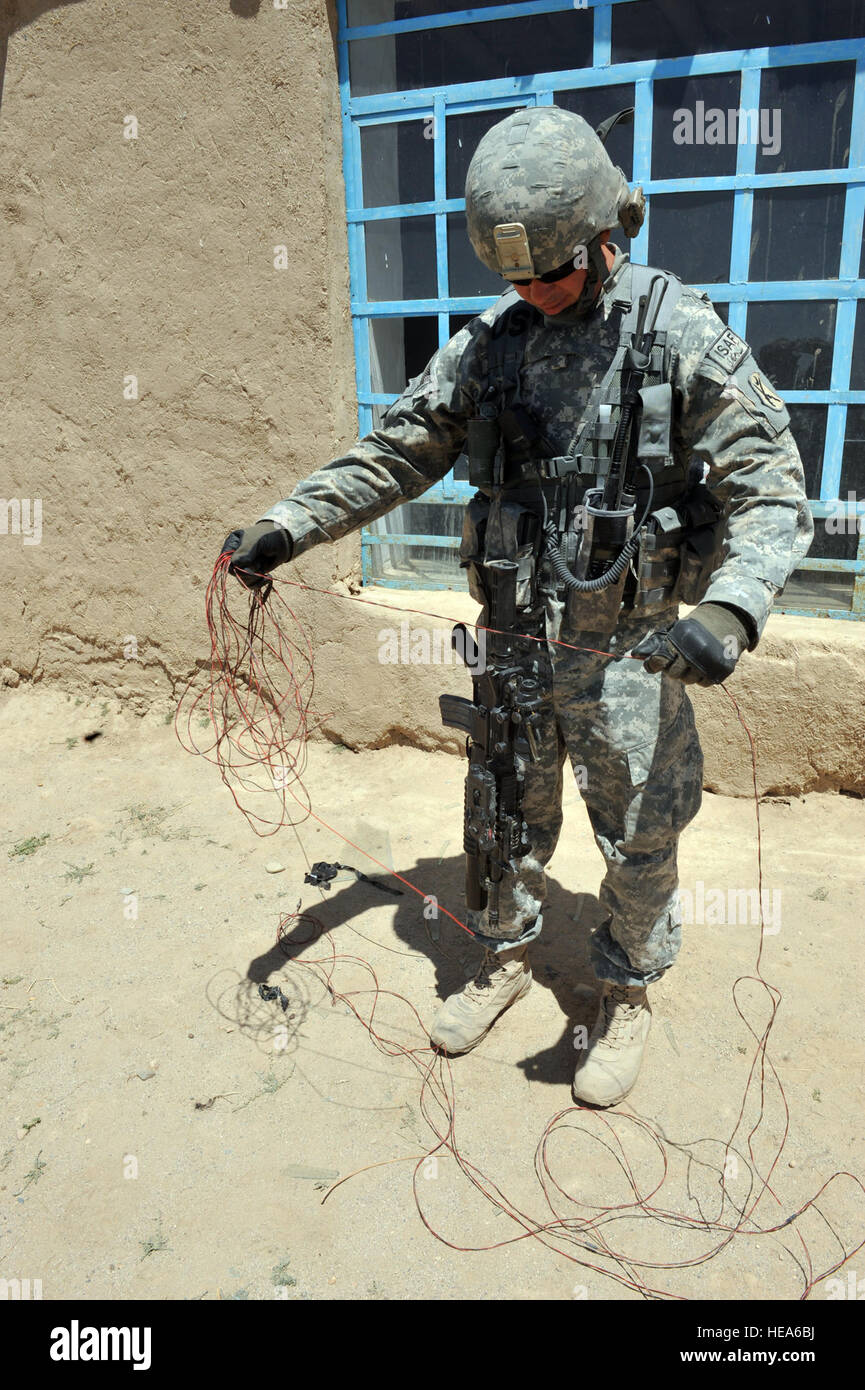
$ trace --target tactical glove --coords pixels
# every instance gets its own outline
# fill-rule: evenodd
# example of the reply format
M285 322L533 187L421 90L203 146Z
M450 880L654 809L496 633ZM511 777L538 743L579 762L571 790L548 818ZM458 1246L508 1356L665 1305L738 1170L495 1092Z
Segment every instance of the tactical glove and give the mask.
M265 578L273 569L291 559L293 547L290 535L285 529L271 521L261 521L250 527L234 529L224 541L221 554L232 554L231 572L236 574L247 587L257 589L267 582Z
M732 672L742 651L749 647L748 632L735 609L722 604L706 603L697 606L689 617L679 620L668 629L652 631L632 648L632 655L645 658L645 669L651 672L663 671L687 684L709 686L722 683Z

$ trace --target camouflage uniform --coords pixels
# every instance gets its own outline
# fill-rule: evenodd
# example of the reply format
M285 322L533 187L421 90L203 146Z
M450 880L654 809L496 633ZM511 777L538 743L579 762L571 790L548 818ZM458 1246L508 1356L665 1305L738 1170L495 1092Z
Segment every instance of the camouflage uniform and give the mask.
M653 982L673 962L680 944L676 857L678 837L701 805L702 759L690 701L681 682L663 673L649 674L638 660L617 660L651 630L676 621L678 600L669 594L653 606L602 620L596 596L576 593L559 600L550 574L542 575L546 637L615 654L611 658L556 645L527 642L526 667L536 666L544 687L541 760L526 766L525 814L532 850L514 864L516 875L508 897L502 896L499 934L492 940L484 913L473 914L469 924L484 943L497 950L530 940L540 932L545 865L554 851L561 824L561 791L565 754L570 757L607 870L599 896L608 919L592 939L593 962L598 978L633 987ZM785 407L762 376L747 347L718 319L706 295L684 286L667 330L668 377L673 389L673 454L686 464L695 457L708 465L707 484L725 510L723 547L702 599L733 605L750 619L750 648L757 645L774 597L809 547L813 534L800 459ZM271 508L265 517L288 528L295 556L324 541L337 539L421 494L449 471L464 448L467 420L475 416L485 384L492 309L480 315L442 347L387 411L380 428L298 485L291 497ZM555 452L564 454L618 343L619 309L611 309L612 291L631 273L627 258L618 251L598 307L586 316L567 310L553 318L541 318L529 332L522 366L522 395Z

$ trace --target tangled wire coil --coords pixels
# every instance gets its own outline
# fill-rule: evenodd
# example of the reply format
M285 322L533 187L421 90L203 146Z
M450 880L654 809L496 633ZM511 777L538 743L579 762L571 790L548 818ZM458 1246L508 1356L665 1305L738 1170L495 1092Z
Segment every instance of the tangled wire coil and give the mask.
M756 1044L734 1126L726 1140L672 1144L654 1124L627 1109L606 1112L569 1104L546 1123L536 1148L533 1165L550 1215L540 1220L512 1201L493 1180L461 1152L456 1133L456 1087L451 1059L427 1042L427 1030L412 1002L398 992L380 986L374 967L362 957L339 952L315 915L298 909L281 917L276 938L294 967L315 974L333 1001L345 1004L383 1054L406 1061L420 1081L419 1108L434 1140L424 1152L368 1165L334 1183L322 1201L363 1171L398 1163L413 1162L412 1190L421 1221L438 1240L458 1252L496 1249L534 1239L562 1258L598 1273L650 1299L682 1299L688 1296L650 1282L651 1272L687 1270L708 1263L739 1238L771 1238L790 1228L797 1244L782 1246L800 1271L802 1300L865 1245L865 1236L849 1249L817 1201L844 1178L865 1195L862 1179L845 1170L834 1173L805 1201L776 1220L757 1211L770 1198L783 1213L784 1203L772 1183L789 1134L790 1113L783 1085L766 1048L782 995L761 973L764 928L762 842L754 741L733 695L722 685L749 740L757 834L759 934L754 971L734 980L733 1004ZM426 901L430 894L347 838L318 815L303 780L308 737L328 716L313 720L309 709L315 687L313 645L283 590L309 591L394 611L394 605L271 577L263 587L246 592L229 573L230 555L219 556L205 596L211 656L191 680L180 701L174 726L184 748L215 763L235 802L257 835L269 835L312 818ZM445 1236L428 1217L419 1177L426 1163L447 1156L478 1193L520 1229L507 1238L469 1247ZM592 1204L575 1195L553 1171L552 1150L559 1137L575 1130L603 1146L625 1178L633 1199L612 1205ZM690 1258L655 1261L618 1247L609 1234L610 1226L631 1216L706 1235L706 1245ZM713 1215L677 1210L660 1196L669 1177L671 1148L687 1160L718 1173L719 1207ZM812 1210L837 1244L840 1257L817 1271L800 1219ZM634 1170L621 1131L629 1128L645 1138L658 1156L658 1175L644 1185ZM381 1030L376 1018L383 999L396 1000L422 1041L409 1045ZM769 1089L781 1103L780 1138L771 1142L761 1173L754 1144L765 1136ZM755 985L769 1009L762 1023L749 1019L742 993ZM339 988L336 976L344 968L366 971L371 984L367 989ZM732 1157L747 1172L746 1190L735 1197L728 1186ZM723 1150L717 1163L702 1159L693 1151L708 1142ZM330 949L326 955L310 957L307 950L322 934ZM471 935L459 917L439 903L438 911ZM279 809L273 817L263 812L264 802ZM210 729L203 743L195 723Z

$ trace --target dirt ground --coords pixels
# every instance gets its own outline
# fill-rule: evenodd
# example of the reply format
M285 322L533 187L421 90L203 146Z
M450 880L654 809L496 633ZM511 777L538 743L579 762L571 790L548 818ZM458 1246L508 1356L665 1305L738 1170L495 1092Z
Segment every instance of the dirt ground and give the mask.
M473 967L478 949L447 918L425 922L419 896L391 897L345 874L329 894L302 883L307 860L335 860L378 872L314 821L266 840L255 837L211 766L181 750L163 708L140 720L116 705L43 691L10 691L0 709L3 875L0 1064L5 1103L0 1130L0 1278L41 1279L44 1298L185 1299L634 1299L641 1295L611 1278L608 1257L584 1254L599 1270L572 1263L534 1238L471 1254L451 1249L423 1227L412 1196L412 1162L434 1144L419 1108L419 1073L401 1056L386 1056L308 968L289 964L274 942L280 913L302 904L321 918L327 936L299 957L337 951L371 962L381 987L407 996L425 1021ZM851 797L817 794L762 803L765 886L782 894L764 937L764 974L783 994L769 1049L790 1104L789 1138L754 1219L761 1227L780 1226L839 1169L863 1174L862 861L865 803ZM621 1213L601 1230L631 1261L692 1262L720 1241L698 1222L718 1215L725 1140L734 1126L755 1046L730 994L737 976L752 975L760 925L698 921L686 928L679 962L651 992L656 1021L639 1086L610 1122L576 1111L551 1140L549 1158L558 1185L591 1209L632 1200L612 1134L619 1134L641 1192L649 1193L661 1176L659 1151L627 1115L647 1119L666 1137L669 1173L655 1204L687 1221ZM537 1223L552 1219L533 1166L545 1123L570 1104L574 1027L595 1016L586 932L597 920L601 866L575 786L569 785L544 934L532 951L535 985L475 1053L453 1063L459 1150ZM397 747L364 753L313 743L306 780L318 814L460 915L462 763L457 757ZM830 1184L814 1210L773 1234L736 1237L715 1259L675 1270L642 1269L648 1284L695 1299L797 1298L809 1254L818 1273L865 1239L865 1197L850 1176ZM754 803L710 794L682 841L681 882L696 894L756 885ZM493 1245L521 1234L443 1157L417 1179L428 1220L456 1246ZM753 1166L764 1174L784 1127L783 1106L770 1075ZM384 998L377 1026L410 1046L424 1042L406 1007ZM746 980L736 994L757 1033L767 1019L767 996ZM728 1190L744 1201L750 1174L744 1137ZM369 976L349 961L333 977L339 989L368 989ZM290 1007L258 997L263 981L282 987ZM331 1182L366 1167L327 1198ZM560 1197L558 1213L588 1214Z

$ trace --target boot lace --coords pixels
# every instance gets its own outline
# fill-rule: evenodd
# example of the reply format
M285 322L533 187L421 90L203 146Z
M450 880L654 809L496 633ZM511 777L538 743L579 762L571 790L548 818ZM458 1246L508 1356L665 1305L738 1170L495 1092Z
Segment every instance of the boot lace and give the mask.
M493 986L493 976L501 967L498 962L496 953L486 948L475 975L468 988L473 992L484 993Z
M632 999L627 988L623 986L615 986L603 997L603 1022L601 1037L608 1046L618 1049L630 1042L632 1026L642 1007L641 1003Z

